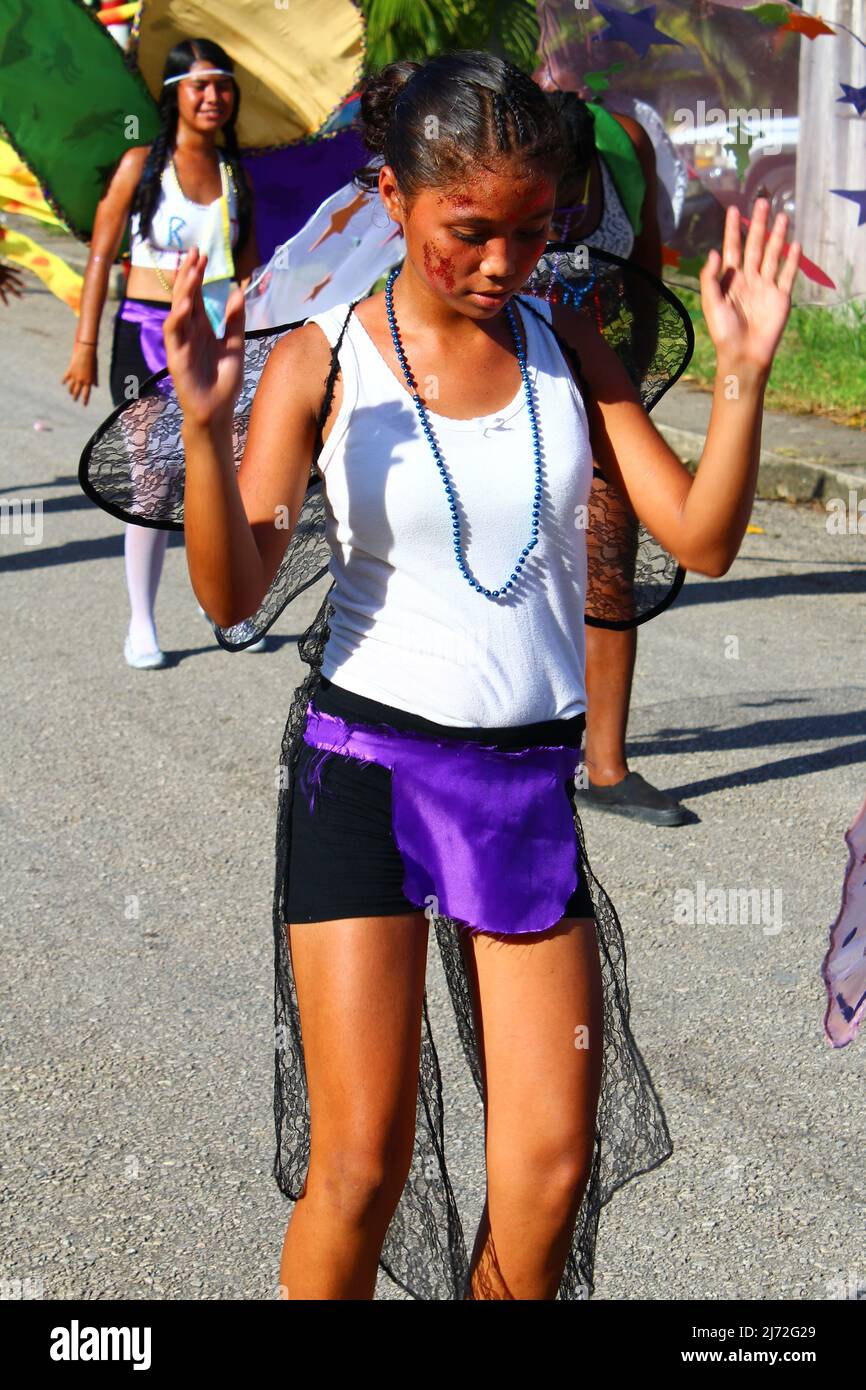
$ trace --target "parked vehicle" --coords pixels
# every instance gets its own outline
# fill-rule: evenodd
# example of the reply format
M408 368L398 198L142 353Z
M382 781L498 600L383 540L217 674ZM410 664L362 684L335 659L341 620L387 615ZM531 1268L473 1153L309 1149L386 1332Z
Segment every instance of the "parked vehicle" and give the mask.
M727 123L722 119L699 126L675 122L669 132L671 140L708 191L715 195L725 208L734 202L749 216L758 196L769 197L772 216L784 211L790 219L789 237L794 236L796 221L796 157L799 133L799 117L749 117L738 122L735 114ZM749 166L741 184L733 144L740 128L753 138L749 151Z

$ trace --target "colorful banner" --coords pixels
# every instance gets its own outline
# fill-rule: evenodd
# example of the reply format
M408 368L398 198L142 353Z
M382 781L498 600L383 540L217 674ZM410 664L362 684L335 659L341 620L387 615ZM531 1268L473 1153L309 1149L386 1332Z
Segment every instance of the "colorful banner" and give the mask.
M5 141L0 140L0 211L29 217L46 224L65 229L65 225L48 204L37 180L12 146Z
M141 77L126 65L123 53L94 13L75 0L41 0L37 6L26 0L4 0L0 9L0 123L7 138L36 177L51 208L83 241L90 239L95 211L113 169L127 148L152 141L158 129L157 109Z
M35 273L51 292L78 315L80 307L83 278L58 256L40 246L29 237L19 232L0 226L0 259L13 262Z

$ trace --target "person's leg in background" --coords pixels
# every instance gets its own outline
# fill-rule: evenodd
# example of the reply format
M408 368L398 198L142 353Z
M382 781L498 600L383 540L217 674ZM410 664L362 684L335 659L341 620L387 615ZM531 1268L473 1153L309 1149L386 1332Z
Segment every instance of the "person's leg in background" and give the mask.
M637 646L637 627L602 628L589 621L585 624L587 714L584 758L589 784L576 790L584 803L604 810L661 825L679 825L692 818L680 803L628 768L625 743ZM587 614L603 622L630 622L635 616L634 588L638 541L638 520L620 497L599 473L594 474L590 496L587 535Z
M127 523L125 529L125 568L130 606L129 640L134 655L139 657L159 651L155 622L155 602L162 571L169 533L164 530Z

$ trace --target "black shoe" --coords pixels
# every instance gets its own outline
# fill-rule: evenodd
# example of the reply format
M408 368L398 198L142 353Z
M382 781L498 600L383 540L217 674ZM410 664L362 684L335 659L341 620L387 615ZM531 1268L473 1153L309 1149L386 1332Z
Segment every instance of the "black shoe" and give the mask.
M675 799L651 785L639 773L630 772L620 781L612 785L595 785L590 782L589 787L574 786L576 794L587 806L658 825L671 826L681 825L693 819L692 815Z

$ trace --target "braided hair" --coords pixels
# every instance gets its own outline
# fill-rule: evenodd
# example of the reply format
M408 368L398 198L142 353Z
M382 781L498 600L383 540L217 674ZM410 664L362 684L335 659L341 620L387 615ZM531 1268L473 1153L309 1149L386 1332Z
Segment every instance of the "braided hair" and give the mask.
M532 78L506 60L484 51L460 50L434 56L423 63L406 60L391 63L367 80L361 96L362 140L374 158L354 174L355 187L375 192L382 163L392 166L402 194L410 199L423 188L454 186L469 167L494 167L503 154L519 154L530 164L559 181L570 160L565 129L558 112Z
M547 93L547 100L556 111L565 126L569 147L569 166L566 177L568 181L585 175L590 163L595 146L595 132L594 121L585 101L572 91L556 90Z
M140 180L133 197L130 214L140 213L139 231L142 238L149 235L153 216L160 197L162 173L175 146L178 122L178 83L162 87L159 100L160 129L153 143ZM233 175L237 192L238 214L238 237L234 253L236 257L245 244L252 222L252 198L240 156L236 128L241 93L233 76L234 102L231 116L222 128L226 161ZM233 62L220 46L207 39L191 39L178 44L168 53L163 74L163 83L170 77L189 72L196 61L233 71Z

